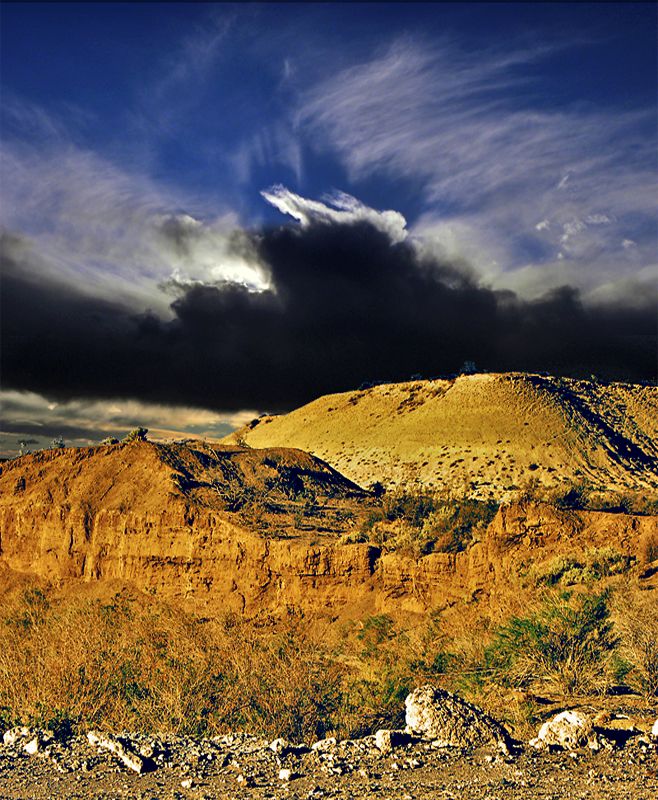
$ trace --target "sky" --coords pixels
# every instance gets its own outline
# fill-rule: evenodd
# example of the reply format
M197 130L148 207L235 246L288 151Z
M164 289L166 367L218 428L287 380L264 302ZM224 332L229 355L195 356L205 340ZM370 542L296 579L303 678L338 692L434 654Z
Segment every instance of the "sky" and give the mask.
M143 424L159 437L219 437L262 412L285 412L324 393L352 389L363 382L454 374L467 359L485 371L523 370L631 381L655 379L658 282L657 160L658 144L656 5L646 3L111 4L3 3L0 12L0 250L2 270L0 455L48 446L55 437L80 446Z

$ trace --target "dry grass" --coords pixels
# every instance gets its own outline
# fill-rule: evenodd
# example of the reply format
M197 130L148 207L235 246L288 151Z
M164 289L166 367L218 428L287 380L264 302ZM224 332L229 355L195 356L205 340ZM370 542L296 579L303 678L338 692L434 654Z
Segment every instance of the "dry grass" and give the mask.
M294 621L278 631L261 630L228 617L218 622L204 622L154 602L117 595L111 603L75 599L56 604L38 590L31 589L2 609L3 624L0 628L0 703L6 722L32 721L51 726L59 721L80 722L94 726L199 733L251 728L298 737L322 734L331 723L340 675L296 628Z
M645 593L619 593L609 614L608 595L580 593L570 597L553 593L527 617L512 616L506 624L491 629L483 618L457 640L446 637L438 614L407 630L386 614L323 628L294 613L282 621L247 621L231 615L215 620L199 619L144 596L118 593L109 602L82 596L59 599L29 586L0 604L0 720L2 724L32 723L52 728L83 726L208 735L236 729L306 741L330 734L345 737L403 724L403 699L413 687L429 680L466 694L519 730L535 719L531 692L551 690L567 694L605 690L622 666L627 684L649 695L658 689L658 625L654 600Z
M620 639L618 652L625 681L635 689L649 697L658 697L658 600L651 591L633 591L633 587L626 585L617 593L613 606L613 616Z
M292 615L283 621L248 622L230 614L219 620L199 619L141 595L118 594L109 602L77 597L56 600L39 589L29 588L0 604L0 724L32 723L54 728L74 725L194 734L211 734L229 730L257 731L306 741L334 733L343 737L370 730L399 714L404 698L426 666L420 652L432 652L429 643L400 633L388 617L377 617L333 631L330 639L302 617Z

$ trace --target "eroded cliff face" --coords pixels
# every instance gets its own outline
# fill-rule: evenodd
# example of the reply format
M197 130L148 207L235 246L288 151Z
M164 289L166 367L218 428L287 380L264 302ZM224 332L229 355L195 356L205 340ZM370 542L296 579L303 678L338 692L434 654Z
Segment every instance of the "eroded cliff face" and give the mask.
M279 519L298 518L311 490L318 509L311 531L291 524L274 529L255 518L226 510L226 498L214 505L203 500L214 484L211 476L207 485L188 470L187 488L181 488L181 467L149 444L95 452L68 451L19 460L0 475L0 562L6 569L37 575L52 583L120 580L131 583L141 590L207 613L231 611L254 615L264 611L280 614L293 607L316 616L358 616L371 613L424 612L434 609L458 609L470 603L493 604L517 593L528 575L559 556L576 558L592 548L608 548L641 561L658 539L658 518L598 512L560 511L544 504L504 505L479 540L461 553L434 553L417 560L367 544L342 544L336 520L343 519L343 532L349 529L359 502L359 488L344 482L293 452L232 451L216 456L235 481L258 482L256 465L263 463L272 471L270 488ZM303 471L296 489L288 491L290 469ZM283 494L278 494L274 472L285 477ZM213 464L203 456L204 468L212 472Z

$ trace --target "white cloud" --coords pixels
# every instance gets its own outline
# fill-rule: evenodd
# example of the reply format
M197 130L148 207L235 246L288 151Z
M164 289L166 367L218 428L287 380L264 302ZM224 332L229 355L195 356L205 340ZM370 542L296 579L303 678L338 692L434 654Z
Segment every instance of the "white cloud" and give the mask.
M252 179L255 168L275 165L284 167L290 170L298 183L302 181L303 171L303 155L299 138L289 125L280 120L270 124L261 126L257 133L245 138L229 159L238 182L243 185L248 183Z
M270 287L267 270L262 266L234 214L228 212L208 220L198 219L204 211L198 201L136 174L129 174L96 155L73 146L23 147L4 143L0 151L3 202L0 211L0 226L26 238L39 265L40 274L75 285L81 291L123 302L140 309L147 307L166 313L171 298L157 287L173 278L179 283L240 283L256 291Z
M393 243L402 242L407 236L406 221L403 215L393 210L378 211L363 204L352 196L343 192L335 192L325 197L326 203L305 198L290 191L281 185L275 185L261 192L262 196L277 209L299 221L303 227L313 223L339 223L348 224L358 222L367 222L388 234Z
M556 187L559 191L567 187L568 182L570 178L570 173L568 173L562 177L558 183Z

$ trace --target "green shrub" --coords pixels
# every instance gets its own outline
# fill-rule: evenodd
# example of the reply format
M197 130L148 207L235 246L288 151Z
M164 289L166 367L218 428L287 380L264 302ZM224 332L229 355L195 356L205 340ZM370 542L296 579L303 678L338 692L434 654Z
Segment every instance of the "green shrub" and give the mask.
M549 495L549 501L553 503L557 508L569 510L582 510L588 508L591 491L591 487L585 483L579 483L571 486L565 489L560 489L556 490Z
M466 497L458 498L443 496L424 491L416 492L399 492L385 495L382 505L370 510L361 525L360 531L367 534L372 542L388 550L402 553L418 558L435 551L448 552L458 552L466 549L476 533L486 528L496 514L498 504L493 501L482 501Z
M587 691L600 691L608 687L611 677L611 660L616 641L613 635L608 604L608 591L597 594L577 595L570 593L553 594L547 597L537 612L526 617L514 617L505 625L497 629L490 644L485 650L483 666L486 674L502 685L520 688L528 688L538 685L549 685L566 694L574 694Z
M403 520L413 527L421 528L424 521L436 508L436 501L432 493L425 491L408 492L400 491L384 495L382 502L382 511L385 518L390 521Z
M474 537L475 533L486 529L494 517L499 505L493 501L484 501L468 498L457 500L443 499L438 503L435 511L424 521L423 531L426 537L437 545L436 549L445 552L459 552L465 550Z

